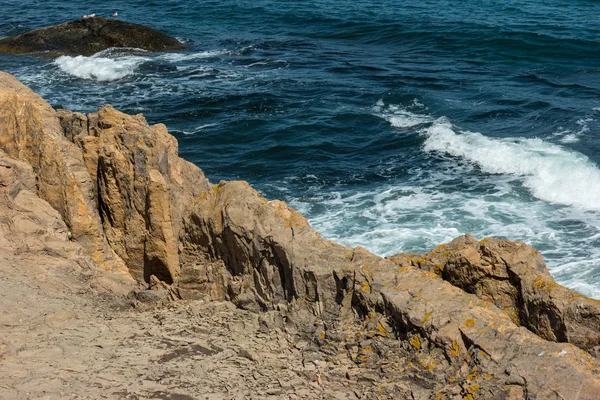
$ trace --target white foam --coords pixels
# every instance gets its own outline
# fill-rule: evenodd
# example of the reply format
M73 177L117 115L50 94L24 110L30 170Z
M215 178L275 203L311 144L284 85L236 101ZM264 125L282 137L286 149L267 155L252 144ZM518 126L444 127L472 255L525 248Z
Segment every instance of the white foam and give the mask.
M62 56L53 61L61 70L73 76L83 79L102 81L112 81L119 80L134 74L138 66L149 59L141 56L129 55L109 57L104 56L108 53L102 52L89 57L81 56L72 57L70 56Z
M386 107L381 99L379 100L373 108L376 115L388 121L393 127L402 128L408 128L432 122L434 119L427 115L419 114L412 112L405 108L393 104ZM414 107L421 108L425 107L414 98L412 105Z
M567 134L559 140L562 143L567 144L576 143L580 141L580 139L578 135L574 133L571 133Z
M589 117L581 118L574 123L580 127L577 131L570 130L560 127L558 132L554 133L554 136L562 136L558 141L565 144L570 144L579 142L582 136L591 130L590 129L588 124L594 121L594 119Z
M231 54L230 50L210 50L206 51L191 53L168 53L164 54L159 57L166 61L175 62L186 61L191 60L212 58Z
M195 128L196 131L200 131L206 128L218 126L220 124L214 123L211 123L207 124L201 125Z
M600 210L600 169L584 155L539 139L511 138L491 138L475 132L458 132L446 118L439 118L424 132L427 137L423 147L426 152L441 152L477 165L485 172L495 174L505 174L519 177L534 196L545 201L578 207L585 210Z

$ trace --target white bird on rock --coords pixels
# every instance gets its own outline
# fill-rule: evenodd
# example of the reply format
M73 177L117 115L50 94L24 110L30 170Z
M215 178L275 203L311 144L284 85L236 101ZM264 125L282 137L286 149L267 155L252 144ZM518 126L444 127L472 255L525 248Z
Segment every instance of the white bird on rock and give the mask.
M118 17L118 12L115 11L112 15L113 19L114 18Z
M97 15L94 13L92 14L85 15L81 18L84 19L93 18Z

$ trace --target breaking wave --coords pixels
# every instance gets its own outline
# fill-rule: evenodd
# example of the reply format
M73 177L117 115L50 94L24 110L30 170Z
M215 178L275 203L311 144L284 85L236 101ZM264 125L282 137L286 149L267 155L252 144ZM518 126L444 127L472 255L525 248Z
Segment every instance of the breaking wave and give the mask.
M81 79L94 80L103 82L114 81L133 75L138 67L143 63L151 59L137 55L121 55L109 56L110 53L104 51L88 57L84 56L62 56L56 59L54 63L63 71L70 75Z
M493 174L504 174L517 176L536 198L549 202L578 207L585 210L600 211L600 169L583 154L569 150L561 146L538 139L512 138L490 138L476 132L460 132L445 118L440 118L424 131L427 138L424 144L425 152L438 152L447 154L477 165L482 171Z

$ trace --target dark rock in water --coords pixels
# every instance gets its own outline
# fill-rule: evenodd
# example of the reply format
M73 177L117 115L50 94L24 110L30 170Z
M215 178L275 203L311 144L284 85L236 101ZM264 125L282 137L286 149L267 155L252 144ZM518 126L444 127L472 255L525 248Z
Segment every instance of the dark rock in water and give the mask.
M88 56L100 51L110 48L128 47L142 49L150 51L167 51L181 49L186 47L176 39L159 31L141 25L99 17L88 17L55 26L33 30L16 36L0 39L0 53L46 53L52 55L83 55Z

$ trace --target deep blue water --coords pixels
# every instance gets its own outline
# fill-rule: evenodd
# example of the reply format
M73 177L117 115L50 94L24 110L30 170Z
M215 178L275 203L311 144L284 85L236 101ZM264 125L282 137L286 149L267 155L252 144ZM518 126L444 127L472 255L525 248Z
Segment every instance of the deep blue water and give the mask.
M361 245L381 255L404 251L424 251L463 233L500 236L524 241L540 249L557 281L600 299L600 2L590 0L504 1L453 2L440 0L402 1L270 1L263 0L177 1L105 0L96 6L81 0L1 0L0 9L0 37L90 14L109 15L118 10L120 19L152 26L178 37L189 46L181 53L153 54L133 50L107 51L92 57L46 59L0 55L0 68L14 74L56 106L89 112L108 102L128 113L144 113L150 122L163 122L179 140L181 156L198 164L211 180L245 179L269 198L284 199L304 213L324 236L348 245Z

